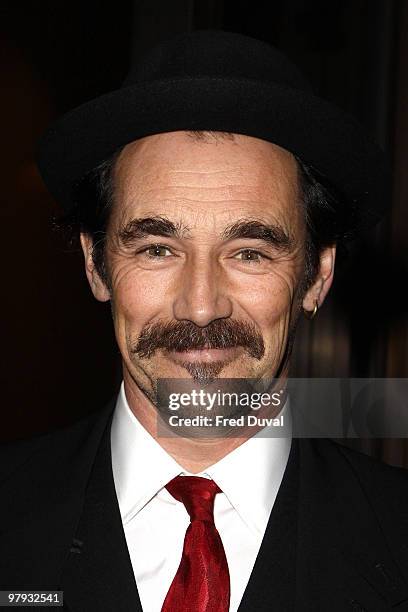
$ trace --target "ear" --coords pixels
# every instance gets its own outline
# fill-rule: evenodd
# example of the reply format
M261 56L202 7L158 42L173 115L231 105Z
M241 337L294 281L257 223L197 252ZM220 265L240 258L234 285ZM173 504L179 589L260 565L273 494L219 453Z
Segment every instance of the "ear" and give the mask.
M312 312L317 304L317 308L321 306L331 286L334 275L334 269L336 250L335 246L323 248L320 254L320 259L319 268L315 279L313 283L309 288L303 298L303 310Z
M110 300L110 294L108 289L96 269L92 258L93 242L91 236L85 233L80 233L80 240L85 260L85 267L86 275L94 297L99 301L104 302Z

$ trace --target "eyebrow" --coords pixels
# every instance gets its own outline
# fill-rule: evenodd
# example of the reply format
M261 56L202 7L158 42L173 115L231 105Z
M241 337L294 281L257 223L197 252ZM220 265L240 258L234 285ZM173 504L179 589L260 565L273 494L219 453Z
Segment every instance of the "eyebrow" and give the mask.
M226 228L223 233L223 238L229 240L243 238L261 240L269 244L282 251L289 251L293 245L293 240L279 224L269 224L256 220L243 219L236 222Z
M155 217L136 218L131 220L122 228L118 232L118 236L121 242L126 246L131 245L134 241L150 235L168 237L185 238L187 233L189 232L189 228L180 222L174 223L165 217L159 216L153 216Z
M282 227L277 224L268 224L257 220L245 219L241 219L226 227L222 233L223 240L244 239L252 239L261 240L273 246L281 251L288 251L291 249L293 242L292 238L286 233ZM131 246L136 240L144 238L150 235L165 237L172 237L180 239L188 237L190 230L187 226L180 222L175 223L163 216L155 216L153 217L136 218L131 220L123 227L118 232L118 236L123 245L127 246Z

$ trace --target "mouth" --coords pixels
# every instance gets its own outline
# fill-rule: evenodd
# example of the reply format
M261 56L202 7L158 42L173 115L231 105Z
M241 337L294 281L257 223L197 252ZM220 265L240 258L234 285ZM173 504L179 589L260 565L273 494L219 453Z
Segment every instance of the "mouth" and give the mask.
M183 351L166 351L167 356L172 360L180 364L187 362L194 363L210 363L224 361L232 361L241 355L243 351L243 347L237 346L236 347L222 348L206 348Z

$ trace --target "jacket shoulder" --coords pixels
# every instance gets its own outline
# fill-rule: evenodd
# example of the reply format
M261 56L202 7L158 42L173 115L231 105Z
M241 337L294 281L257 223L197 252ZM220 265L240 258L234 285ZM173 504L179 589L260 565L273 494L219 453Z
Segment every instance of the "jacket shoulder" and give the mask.
M0 444L0 486L7 481L14 478L19 473L36 463L40 463L45 466L51 471L67 461L77 453L92 436L93 432L98 429L98 424L103 425L114 408L114 398L102 409L96 410L81 419L66 427L54 430L45 434L41 434L27 439L23 439L8 443Z
M376 492L381 494L385 489L390 490L394 488L398 489L404 495L408 495L408 469L390 465L376 458L336 442L330 441L333 446L341 457L345 460L360 481L362 485L374 487Z
M322 503L330 497L330 511L336 518L336 525L343 525L342 534L352 548L356 542L364 541L364 549L379 546L382 551L392 551L393 558L408 583L408 469L389 465L377 459L345 446L334 440L323 439L301 440L305 450L304 454L315 475L312 485L318 488L317 494ZM385 547L379 545L380 541L385 542ZM380 560L382 553L375 552ZM360 548L358 555L363 554Z
M392 550L400 568L408 581L408 469L389 465L377 459L334 442L337 452L344 460L358 482L359 486L379 525L390 550Z

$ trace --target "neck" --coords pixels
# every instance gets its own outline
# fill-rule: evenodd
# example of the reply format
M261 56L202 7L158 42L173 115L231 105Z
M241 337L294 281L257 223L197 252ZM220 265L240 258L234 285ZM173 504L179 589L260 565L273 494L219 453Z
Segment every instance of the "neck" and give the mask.
M213 438L196 438L182 437L171 432L167 435L158 435L158 416L157 409L136 384L125 370L124 375L124 388L128 404L135 417L148 432L168 454L174 458L177 463L187 471L194 474L201 472L221 459L240 446L257 432L261 428L255 427L250 429L246 436L245 431L238 437L229 436ZM268 414L269 418L273 417L282 409L278 407L274 414Z

